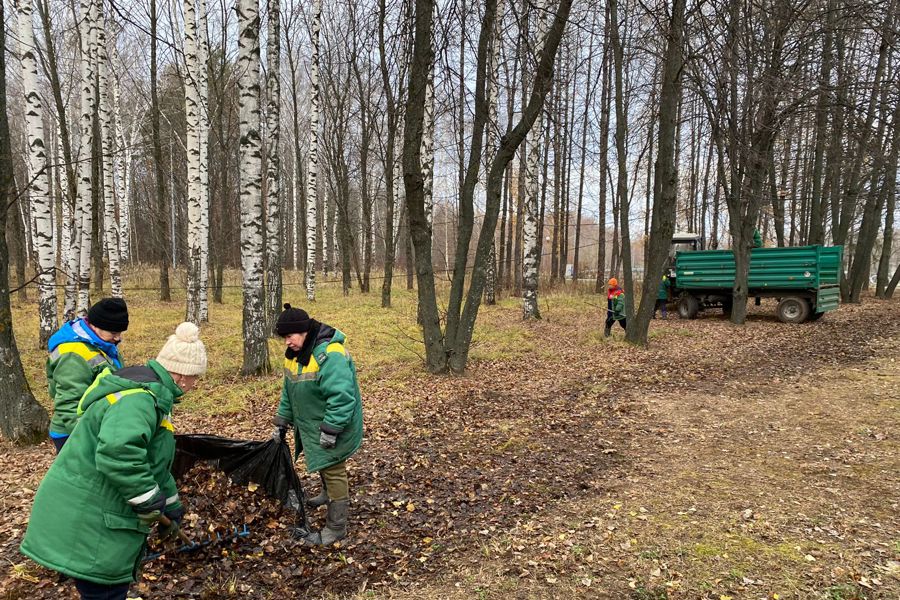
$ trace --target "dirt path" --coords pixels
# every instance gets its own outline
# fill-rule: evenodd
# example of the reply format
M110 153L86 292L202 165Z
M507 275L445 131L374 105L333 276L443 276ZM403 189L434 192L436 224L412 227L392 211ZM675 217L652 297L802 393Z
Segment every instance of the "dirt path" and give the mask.
M727 351L718 360L735 367L731 375L701 377L669 394L641 387L617 403L631 437L617 437L623 454L620 467L592 482L597 494L575 495L535 513L505 533L485 539L478 555L460 563L452 576L412 592L389 594L401 598L457 597L506 598L596 597L601 598L668 599L896 599L900 594L900 334L891 318L868 340L859 339L850 351L842 344L811 349L802 359L786 365L777 360L756 360L747 370ZM590 396L590 384L582 383L581 397Z

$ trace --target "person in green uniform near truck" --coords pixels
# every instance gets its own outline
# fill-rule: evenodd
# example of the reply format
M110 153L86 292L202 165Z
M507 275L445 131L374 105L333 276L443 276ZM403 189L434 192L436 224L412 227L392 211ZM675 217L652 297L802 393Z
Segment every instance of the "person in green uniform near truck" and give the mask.
M663 274L661 282L658 288L656 303L655 304L653 317L655 320L657 311L661 310L663 320L667 320L667 305L670 286L670 282L667 276Z
M20 551L37 563L73 578L82 600L125 600L130 583L135 580L150 529L165 514L169 525L160 528L161 537L176 536L184 512L170 468L176 452L171 410L180 397L191 390L207 366L206 352L195 324L181 323L155 359L144 365L103 371L85 393L78 405L79 420L36 492L29 523Z
M123 365L118 346L129 324L127 305L122 298L105 298L92 305L85 317L67 322L48 339L48 355L46 370L50 397L53 403L53 413L49 429L49 435L58 454L74 428L77 418L77 405L85 391L105 368L119 369Z
M286 346L283 389L274 420L276 427L272 437L284 439L289 429L294 428L296 456L303 452L308 473L318 472L322 481L321 493L307 502L313 507L327 505L326 526L320 530L304 534L303 543L318 546L328 546L346 537L350 497L346 462L361 446L363 434L362 402L354 362L345 348L346 336L335 328L310 318L306 311L286 304L276 323L276 333L284 338Z

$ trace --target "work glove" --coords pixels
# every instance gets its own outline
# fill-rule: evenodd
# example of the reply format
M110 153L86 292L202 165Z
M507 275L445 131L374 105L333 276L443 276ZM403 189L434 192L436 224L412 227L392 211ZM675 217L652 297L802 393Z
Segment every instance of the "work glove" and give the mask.
M337 439L337 434L321 430L320 433L320 446L325 449L330 449L335 447Z
M285 442L288 431L292 428L292 424L284 418L278 415L276 415L273 420L275 427L272 433L272 439L282 441L280 442Z
M165 502L165 498L161 493L157 492L157 494L149 500L133 507L134 510L142 524L150 528L154 523L158 521L162 513L166 506Z
M178 501L166 507L163 513L170 521L171 525L159 525L159 537L163 540L175 539L178 535L185 513L185 509L180 501Z

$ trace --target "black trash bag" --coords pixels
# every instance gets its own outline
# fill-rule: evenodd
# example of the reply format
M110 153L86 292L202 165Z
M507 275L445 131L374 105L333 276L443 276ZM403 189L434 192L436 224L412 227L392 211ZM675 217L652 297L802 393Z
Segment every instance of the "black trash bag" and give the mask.
M279 501L297 515L296 527L309 529L302 486L294 468L289 447L286 442L275 439L260 441L237 440L210 435L176 435L176 453L171 472L176 479L180 479L199 461L209 462L227 474L233 483L239 485L258 484L268 496Z

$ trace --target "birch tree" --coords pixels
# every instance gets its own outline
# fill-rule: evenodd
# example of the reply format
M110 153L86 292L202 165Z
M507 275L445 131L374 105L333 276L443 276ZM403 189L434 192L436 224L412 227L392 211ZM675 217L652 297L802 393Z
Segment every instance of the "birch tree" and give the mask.
M200 324L200 255L201 179L200 149L201 145L200 118L200 94L198 78L200 68L198 54L196 6L195 0L184 0L184 20L185 24L184 47L186 78L184 87L185 93L185 102L187 161L187 227L188 257L186 307L185 320Z
M540 142L543 135L543 114L539 113L526 141L525 188L523 234L523 319L541 319L538 303L538 286L540 263L540 250L538 225L539 217L538 184L538 162L540 150ZM535 11L538 16L538 26L534 44L535 52L535 60L538 60L544 48L548 22L545 17L547 0L538 0L535 6Z
M57 327L57 306L55 288L55 254L53 230L51 218L52 202L46 139L43 124L43 105L37 82L37 64L35 56L35 44L32 17L33 13L32 0L18 0L18 29L22 70L29 162L33 173L30 179L30 193L31 215L35 228L35 245L37 253L39 273L39 343L42 348Z
M106 34L106 27L98 27L97 50L99 113L100 126L103 188L102 198L104 215L103 228L111 285L111 294L115 297L123 296L120 266L119 249L120 230L116 212L113 157L113 129L109 98L110 87L109 82L109 63Z
M0 234L0 432L7 439L19 444L38 443L46 439L49 418L46 410L35 400L26 380L14 334L9 294L9 253L5 236ZM0 50L0 232L5 232L7 219L12 218L9 208L14 197L12 154L7 109L6 52ZM0 49L6 49L6 30L5 3L0 2Z
M305 284L308 301L315 301L315 287L317 244L317 205L318 166L319 120L321 103L319 73L319 62L321 18L321 0L314 0L311 34L310 85L311 90L310 107L310 136L308 152L306 214L306 221L307 225L306 240L307 245L306 256Z
M282 292L282 267L283 259L280 193L280 161L279 150L280 128L280 19L280 0L268 0L267 72L266 77L268 100L266 116L267 122L267 196L266 243L267 258L266 263L266 311L270 331L274 326L274 322L281 310Z
M197 0L197 69L196 74L199 93L199 133L200 191L199 195L200 205L199 223L197 235L199 250L199 319L201 323L209 321L209 243L210 231L209 218L210 214L209 157L209 79L208 74L209 48L206 0Z
M262 374L270 371L263 290L264 261L261 183L262 178L259 98L260 86L260 60L258 0L238 0L239 55L238 62L239 81L240 147L241 246L243 296L243 333L244 345L242 374Z
M504 0L497 0L497 14L495 18L489 57L487 86L488 118L486 130L486 159L493 155L496 151L499 128L499 67L500 49L502 42L502 24L504 16ZM497 272L496 243L492 244L487 266L484 298L485 304L492 305L496 304ZM431 181L432 173L431 167L427 170L423 170L426 177L426 214L430 217L431 210L428 205L431 194ZM430 85L426 92L426 120L429 116L428 103L430 95L431 109L431 118L433 118L433 76ZM431 135L430 144L433 159L433 126L425 132ZM486 160L485 171L490 167Z
M80 72L81 76L81 109L80 124L81 140L78 167L78 198L76 216L79 254L78 289L76 312L82 316L86 315L90 302L89 295L91 256L91 234L93 226L92 204L93 192L92 164L91 155L94 145L94 137L93 118L96 107L95 65L97 32L99 17L98 0L81 0L81 20L79 27L81 42Z

